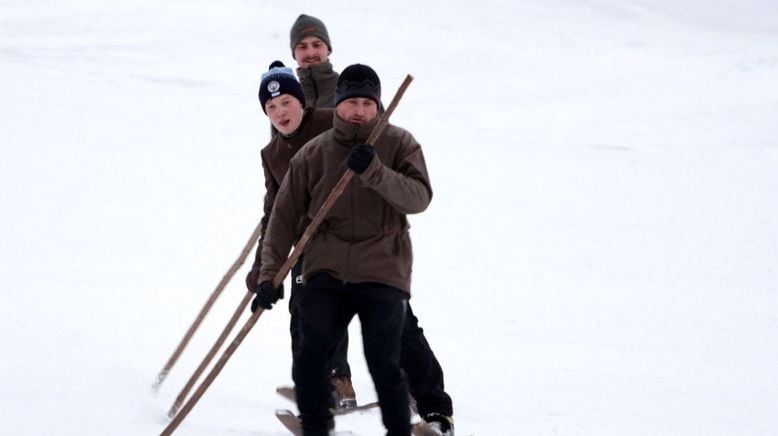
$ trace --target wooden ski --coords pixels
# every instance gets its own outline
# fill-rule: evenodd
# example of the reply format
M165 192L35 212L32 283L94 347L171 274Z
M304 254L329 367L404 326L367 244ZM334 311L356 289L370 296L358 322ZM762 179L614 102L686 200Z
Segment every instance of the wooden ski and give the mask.
M344 408L339 408L332 413L337 416L340 415L345 415L351 413L360 411L364 411L375 408L379 406L379 402L372 402L364 404L358 405L356 407ZM285 398L293 402L296 402L295 392L293 387L289 386L280 386L276 388L276 393Z

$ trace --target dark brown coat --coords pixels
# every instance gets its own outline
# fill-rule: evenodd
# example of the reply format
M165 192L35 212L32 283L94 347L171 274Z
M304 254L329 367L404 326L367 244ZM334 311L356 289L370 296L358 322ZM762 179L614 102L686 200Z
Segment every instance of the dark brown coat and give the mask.
M307 68L297 68L297 74L303 89L307 107L331 108L335 106L335 91L339 74L333 70L332 63L328 60L320 64Z
M366 170L360 175L356 175L326 217L304 252L303 276L306 280L316 273L325 272L343 281L356 283L373 282L385 284L410 292L412 264L413 259L407 214L418 213L426 209L432 199L432 191L421 147L408 131L390 124L375 147L376 155ZM263 248L260 281L271 280L287 258L293 244L300 236L345 171L348 154L353 145L364 143L375 125L377 120L361 126L346 122L335 115L332 129L314 138L292 158L287 176L281 186L268 225Z
M289 167L289 163L293 156L311 139L332 127L333 114L334 110L330 108L310 108L305 110L300 126L294 134L289 137L276 133L271 140L261 151L261 158L264 175L266 191L263 206L263 216L261 220L262 236L267 230L267 224L280 186ZM253 269L259 269L260 259L264 236L258 242Z

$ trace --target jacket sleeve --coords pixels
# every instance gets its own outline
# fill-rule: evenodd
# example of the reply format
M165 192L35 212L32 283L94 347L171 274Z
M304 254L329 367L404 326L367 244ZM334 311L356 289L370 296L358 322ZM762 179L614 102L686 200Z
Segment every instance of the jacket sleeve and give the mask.
M401 143L397 156L392 163L383 163L380 158L380 142L376 147L376 154L367 169L359 176L368 188L376 192L398 211L404 214L420 213L427 208L432 198L432 190L428 175L425 161L421 147L408 132L404 132L399 139Z
M260 225L261 231L256 250L255 257L252 269L259 269L261 265L261 254L264 236L266 232L269 219L273 206L279 187L279 182L273 176L266 161L267 160L264 149L261 153L261 158L265 184L265 194L263 204L263 214L260 221Z
M294 158L290 163L289 169L276 194L272 208L263 238L261 256L261 268L259 282L271 281L279 271L288 257L292 246L297 239L297 224L305 212L307 200L305 174L302 168L303 160Z

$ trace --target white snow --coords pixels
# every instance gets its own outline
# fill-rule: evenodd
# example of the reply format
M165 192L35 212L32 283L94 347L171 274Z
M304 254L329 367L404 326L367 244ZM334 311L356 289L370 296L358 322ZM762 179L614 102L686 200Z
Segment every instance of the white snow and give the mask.
M412 218L415 262L413 306L445 371L459 435L778 435L778 129L778 4L772 1L626 0L429 1L353 2L82 0L0 0L0 422L6 435L158 435L168 422L164 414L243 296L245 268L237 274L156 396L148 388L219 280L238 255L260 217L263 188L258 149L268 141L268 123L255 98L260 75L275 58L293 66L287 31L300 12L318 16L327 23L333 44L332 62L339 71L355 61L373 66L382 78L386 102L408 72L416 77L392 120L423 143L435 192L430 210ZM294 406L273 393L276 385L291 383L287 301L264 316L175 434L286 435L272 411ZM375 399L359 344L359 326L354 321L351 354L359 400ZM339 428L363 435L383 434L377 412L338 419Z

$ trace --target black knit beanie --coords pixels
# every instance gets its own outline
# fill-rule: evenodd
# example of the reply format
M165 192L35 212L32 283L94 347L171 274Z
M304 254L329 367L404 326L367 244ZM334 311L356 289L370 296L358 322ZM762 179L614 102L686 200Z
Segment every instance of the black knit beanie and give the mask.
M375 101L377 105L380 105L381 95L381 89L379 77L373 69L366 65L358 64L354 64L347 67L341 72L337 82L335 94L335 103L336 107L343 100L354 97L360 97L369 98Z
M303 107L305 107L305 97L302 87L295 76L292 70L279 61L274 61L269 67L268 71L262 75L259 91L259 99L263 110L266 114L265 103L269 100L284 94L288 94L298 99Z
M290 47L292 51L292 56L294 60L294 48L303 38L310 36L315 36L325 42L330 52L332 52L332 48L327 29L323 22L319 19L315 17L303 14L301 14L297 19L293 25L290 32Z

